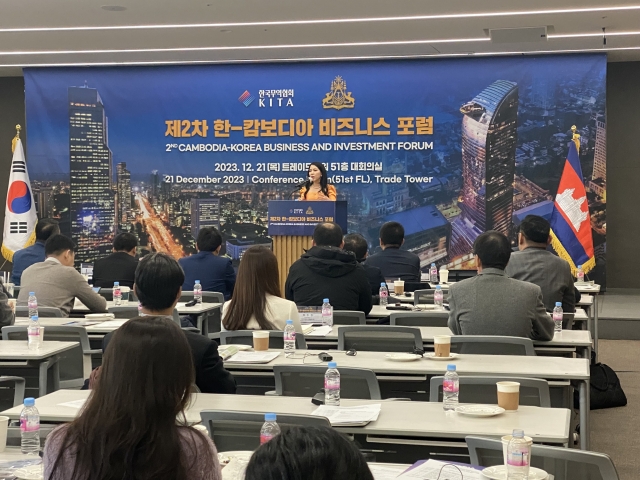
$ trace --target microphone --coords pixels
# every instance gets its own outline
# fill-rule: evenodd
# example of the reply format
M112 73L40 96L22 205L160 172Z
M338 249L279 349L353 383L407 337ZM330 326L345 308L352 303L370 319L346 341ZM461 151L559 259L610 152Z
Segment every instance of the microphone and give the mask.
M312 183L312 182L310 178L311 177L307 177L306 179L301 182L300 182L295 186L299 188L300 188L308 184Z

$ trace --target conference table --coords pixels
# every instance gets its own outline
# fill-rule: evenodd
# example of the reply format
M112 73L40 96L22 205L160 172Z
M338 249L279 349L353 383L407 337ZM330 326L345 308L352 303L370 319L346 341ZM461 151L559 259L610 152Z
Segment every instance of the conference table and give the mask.
M589 449L590 359L543 356L466 355L461 353L456 359L448 362L430 360L426 358L410 362L395 362L386 358L384 352L358 351L356 356L348 356L342 351L329 351L339 366L361 368L373 370L379 381L414 381L426 382L427 377L446 374L447 363L455 363L457 372L461 375L538 378L549 380L551 386L563 386L572 383L578 385L579 395L579 410L581 430L581 449ZM278 365L322 365L315 352L297 350L294 358L285 358L283 354L266 364L233 363L233 356L225 362L225 368L238 377L258 378L273 375L273 366Z
M419 312L428 317L448 319L449 315L449 311L443 308L438 309L431 305L428 304L411 307L405 303L401 305L411 309L394 310L390 310L385 306L377 305L373 305L369 314L367 314L367 318L376 319L387 317L394 313L402 313ZM588 321L590 316L581 308L577 308L574 317L574 321ZM407 302L412 304L414 302Z
M341 406L357 406L369 404L380 404L381 410L378 420L363 426L340 426L335 429L350 435L355 435L365 448L374 445L384 448L417 445L422 447L431 445L438 446L446 441L465 451L464 437L468 435L486 436L496 438L512 433L514 426L523 429L535 442L563 446L568 445L570 432L570 413L569 409L522 406L517 411L488 418L467 417L453 412L444 412L442 403L399 401L361 400L341 399ZM266 413L310 415L317 407L308 398L271 396L204 394L195 394L186 412L186 421L191 422L200 422L200 412L204 410L219 410ZM60 390L36 400L42 423L62 423L72 421L79 413L82 401L88 397L89 391L71 390ZM12 408L1 413L11 419L18 419L22 406Z
M43 341L37 350L30 350L26 341L0 341L0 375L14 375L16 370L31 369L37 369L39 373L39 396L43 396L47 394L49 381L51 381L53 391L58 390L60 378L59 369L59 364L60 354L77 346L77 342L47 341Z
M197 323L196 327L203 333L203 314L204 314L217 309L221 309L222 303L207 303L205 302L191 306L186 306L186 302L179 302L175 307L179 315L193 315L197 317ZM72 309L71 314L86 314L90 313L90 309L76 299L76 303ZM107 309L114 307L135 307L138 305L134 302L130 302L116 306L113 301L107 301ZM99 332L99 329L94 331Z
M564 355L576 353L581 357L589 359L592 344L590 332L585 330L565 330L555 334L553 339L549 341L533 340L534 346L538 354ZM309 349L328 348L336 349L338 341L338 330L342 325L334 325L329 333L321 336L315 335L312 332L305 335L305 339ZM433 342L434 336L441 335L454 335L448 327L429 327L409 327L412 328L419 328L424 346L433 351ZM375 328L387 328L387 325L379 325Z

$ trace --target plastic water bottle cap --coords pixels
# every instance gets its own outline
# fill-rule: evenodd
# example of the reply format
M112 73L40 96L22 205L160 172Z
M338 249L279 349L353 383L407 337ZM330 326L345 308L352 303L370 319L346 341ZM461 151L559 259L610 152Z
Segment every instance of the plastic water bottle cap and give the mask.
M276 421L277 417L276 413L266 413L265 416L265 421L272 421L270 422Z
M195 284L200 284L200 280L195 280Z
M562 302L556 302L555 305L556 307L560 307L562 306Z
M30 297L31 296L35 296L35 292L29 292Z
M38 321L38 316L35 315L31 317L31 320L34 321Z
M385 282L381 282L381 287L385 287L386 285L386 283Z
M524 431L520 429L514 429L513 432L513 437L522 438L524 437Z
M293 320L286 320L286 324L291 325L293 324Z
M447 371L456 371L456 366L453 364L448 364L447 367Z
M27 407L31 407L35 405L35 400L33 397L29 397L24 399L24 406Z
M323 299L324 304L325 303L329 303L329 299L328 298L324 298L326 299Z
M329 362L328 365L329 368L337 368L337 362Z
M436 290L441 290L441 286L439 285L437 285L436 288Z
M435 263L432 263L431 266L435 266Z
M114 286L119 286L119 282L114 282Z

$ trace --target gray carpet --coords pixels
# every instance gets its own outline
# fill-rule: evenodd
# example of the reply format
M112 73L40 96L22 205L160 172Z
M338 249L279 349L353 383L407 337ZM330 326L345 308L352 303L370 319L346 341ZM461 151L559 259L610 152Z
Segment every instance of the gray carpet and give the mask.
M599 361L608 365L615 370L619 377L629 404L625 407L592 411L591 416L592 427L591 438L591 450L605 453L612 457L618 471L621 480L637 480L640 476L640 437L638 433L640 429L640 416L638 412L640 403L640 341L620 340L600 340L599 345Z

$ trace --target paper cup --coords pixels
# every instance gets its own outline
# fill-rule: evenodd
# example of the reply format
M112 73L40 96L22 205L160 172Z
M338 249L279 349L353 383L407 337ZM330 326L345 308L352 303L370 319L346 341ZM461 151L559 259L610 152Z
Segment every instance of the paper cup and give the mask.
M7 436L9 417L5 416L0 416L0 452L4 452L6 447L7 440Z
M392 283L394 283L394 292L397 296L398 295L404 294L404 284L405 282L401 280L396 280Z
M124 287L120 287L121 293L121 299L123 304L125 304L129 302L130 298L130 287L122 286Z
M451 340L451 336L447 335L435 335L434 338L434 345L435 357L449 357L450 355Z
M508 412L514 412L518 410L519 402L519 393L520 383L514 382L503 381L501 382L497 382L497 389L498 405L503 408Z
M512 438L512 435L501 436L501 438L503 449L503 462L506 467L507 463L508 445ZM529 446L531 447L533 443L531 437L526 436L523 438L527 441Z
M448 283L448 279L449 271L445 268L441 268L439 272L439 275L440 283Z
M269 331L253 331L253 342L255 351L265 351L269 349Z

